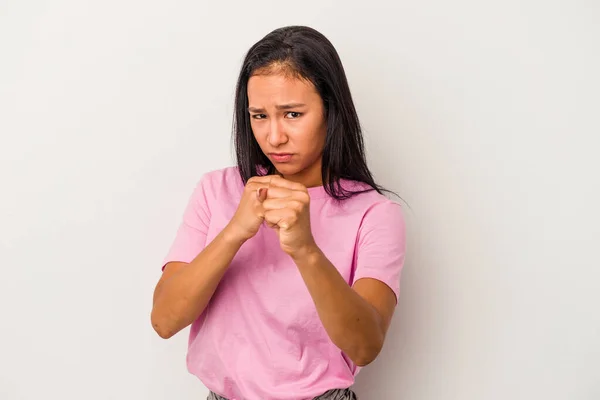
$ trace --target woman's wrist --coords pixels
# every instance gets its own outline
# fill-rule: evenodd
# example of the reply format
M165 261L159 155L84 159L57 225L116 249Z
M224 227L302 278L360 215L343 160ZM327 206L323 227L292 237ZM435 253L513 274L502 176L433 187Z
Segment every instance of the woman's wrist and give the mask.
M302 246L289 253L290 257L293 259L296 264L309 265L317 263L319 258L322 254L321 250L315 242Z
M247 239L237 231L235 227L230 224L228 224L221 232L222 237L225 242L233 246L241 247L245 243Z

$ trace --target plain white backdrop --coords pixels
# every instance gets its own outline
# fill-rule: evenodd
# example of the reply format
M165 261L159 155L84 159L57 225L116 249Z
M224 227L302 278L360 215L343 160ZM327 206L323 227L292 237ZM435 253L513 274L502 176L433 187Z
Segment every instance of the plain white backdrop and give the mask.
M152 292L189 195L203 172L233 164L230 138L234 84L246 49L274 28L291 24L309 25L325 33L341 54L365 131L370 164L378 181L406 199L409 241L400 302L383 354L360 374L355 388L363 400L500 400L508 399L589 400L600 399L600 263L597 249L600 242L600 121L600 5L593 1L386 1L199 1L83 0L30 1L0 0L0 316L0 398L4 400L78 399L204 399L208 391L185 368L187 329L169 341L159 339L149 321Z

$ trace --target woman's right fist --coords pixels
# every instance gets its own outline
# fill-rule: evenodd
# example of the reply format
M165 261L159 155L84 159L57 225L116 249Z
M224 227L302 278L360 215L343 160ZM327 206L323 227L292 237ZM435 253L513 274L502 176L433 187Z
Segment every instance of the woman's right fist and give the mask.
M249 179L246 184L238 207L227 228L232 236L237 240L243 242L253 237L258 231L264 219L264 211L262 203L266 198L270 181L274 175L256 176Z

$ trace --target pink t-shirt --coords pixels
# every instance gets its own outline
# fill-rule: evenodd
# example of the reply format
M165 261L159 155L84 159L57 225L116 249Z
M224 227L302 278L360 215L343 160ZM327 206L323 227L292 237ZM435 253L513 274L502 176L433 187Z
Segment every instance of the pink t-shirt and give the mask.
M310 399L330 389L350 387L359 368L333 344L321 323L312 299L296 266L289 256L281 250L276 233L264 224L257 234L240 248L203 314L191 325L187 358L188 371L195 375L212 391L231 400L288 400ZM309 187L311 227L316 243L349 284L366 277L378 279L388 285L398 297L400 276L405 254L405 225L400 205L375 191L359 194L340 203L328 196L323 187ZM202 250L228 223L236 210L244 188L236 166L206 173L195 188L183 216L183 221L163 265L172 261L191 262ZM341 181L345 188L363 188L367 185L350 181Z

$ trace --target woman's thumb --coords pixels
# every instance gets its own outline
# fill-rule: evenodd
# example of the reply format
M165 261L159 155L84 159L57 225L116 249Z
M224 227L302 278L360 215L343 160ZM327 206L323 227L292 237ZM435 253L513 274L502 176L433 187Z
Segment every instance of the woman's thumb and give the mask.
M261 188L257 189L257 198L261 203L266 199L267 195L267 190L269 189L262 187L264 188Z

